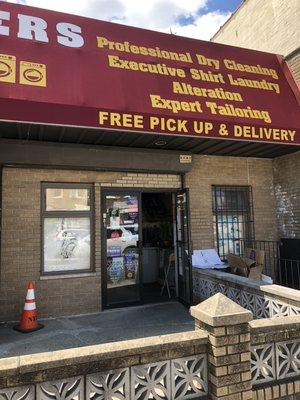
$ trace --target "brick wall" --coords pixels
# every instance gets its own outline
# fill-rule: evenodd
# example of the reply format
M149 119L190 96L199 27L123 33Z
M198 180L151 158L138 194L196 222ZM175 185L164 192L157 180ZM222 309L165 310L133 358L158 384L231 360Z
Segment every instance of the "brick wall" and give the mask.
M281 54L285 56L299 47L300 39L299 21L300 19L300 4L299 0L246 0L241 6L213 37L211 41L227 44L270 52Z
M277 204L277 215L279 235L282 238L300 238L300 183L299 179L300 173L300 152L280 157L274 160L274 181Z
M296 81L300 83L300 31L299 27L300 13L300 4L299 0L290 0L292 1L278 0L266 1L264 0L247 0L241 6L225 24L220 29L211 40L215 42L233 45L281 54L285 56ZM278 228L279 237L286 238L300 238L300 230L299 226L300 218L299 189L299 185L300 153L281 157L274 160L274 180L276 197Z
M272 160L268 159L243 158L235 157L200 156L194 156L194 168L186 177L186 184L190 189L190 206L193 247L198 248L214 247L213 229L212 196L212 185L251 185L253 193L254 213L255 235L257 240L277 240L275 202L273 182L273 166Z
M289 65L293 75L296 81L300 84L300 48L298 48L297 51L293 52L287 59L287 61Z
M45 317L57 315L68 315L101 311L100 240L100 192L101 186L110 187L133 187L156 188L180 188L180 178L175 175L77 171L4 168L3 173L3 198L1 260L0 321L18 319L24 303L27 281L32 280L36 282L36 293L39 315ZM95 273L82 277L52 279L48 278L40 280L40 260L41 244L40 211L40 186L41 181L58 182L95 183Z
M135 187L180 189L180 177L175 175L80 171L3 168L3 200L0 311L0 320L17 320L23 307L27 281L32 280L36 282L36 292L40 316L68 315L101 311L101 292L100 215L100 195L101 187ZM40 219L40 182L64 182L93 183L95 188L95 272L86 276L62 278L40 277L41 236ZM267 240L277 240L275 202L273 183L273 171L272 160L264 159L230 157L196 156L193 170L186 177L186 186L190 188L190 207L193 248L214 247L211 185L215 184L220 185L252 185L253 195L256 239Z
M246 0L241 6L232 16L220 29L211 40L215 42L280 54L286 56L296 81L300 82L300 31L299 27L300 13L300 4L299 0L274 0L270 1L262 0Z

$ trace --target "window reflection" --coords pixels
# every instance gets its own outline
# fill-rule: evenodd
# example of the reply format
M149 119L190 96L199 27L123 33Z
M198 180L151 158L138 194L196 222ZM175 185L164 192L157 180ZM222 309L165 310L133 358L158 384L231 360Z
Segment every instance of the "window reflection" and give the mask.
M123 286L134 285L139 282L138 270L139 260L139 253L138 249L139 233L138 216L139 218L138 201L137 196L124 195L114 196L106 196L107 220L106 234L107 236L107 268L108 288L118 287Z

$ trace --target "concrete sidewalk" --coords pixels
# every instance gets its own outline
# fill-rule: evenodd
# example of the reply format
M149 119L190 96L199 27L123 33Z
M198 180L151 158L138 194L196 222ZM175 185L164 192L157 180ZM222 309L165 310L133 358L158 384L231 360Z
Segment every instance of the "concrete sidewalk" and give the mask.
M194 330L194 319L190 317L188 311L184 306L177 302L167 303L111 310L96 314L82 316L68 317L40 320L45 326L45 328L34 333L24 334L14 331L11 324L0 324L0 358L51 351L69 348L113 342L152 336L164 335L168 334Z

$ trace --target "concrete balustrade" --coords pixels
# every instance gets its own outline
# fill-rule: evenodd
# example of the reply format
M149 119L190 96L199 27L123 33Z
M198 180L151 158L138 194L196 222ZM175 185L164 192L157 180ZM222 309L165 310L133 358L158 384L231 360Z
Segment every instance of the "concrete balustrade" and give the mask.
M218 270L209 269L205 270L193 268L193 289L196 302L202 301L212 296L217 293L222 293L234 301L238 304L252 312L254 319L288 316L300 315L300 291L273 284L268 284L261 281L257 281Z
M195 399L218 400L296 400L300 398L300 316L287 316L254 320L252 312L244 308L221 293L217 293L196 306L191 307L190 311L195 321L195 331L186 332L63 350L54 352L0 359L0 399L29 400L68 400L72 399L87 400L94 398L102 399L141 400L186 400Z

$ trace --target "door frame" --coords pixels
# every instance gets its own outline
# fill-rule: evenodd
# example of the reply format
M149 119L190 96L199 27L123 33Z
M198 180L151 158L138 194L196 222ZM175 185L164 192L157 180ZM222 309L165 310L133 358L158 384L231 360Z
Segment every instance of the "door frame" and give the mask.
M175 210L173 206L173 199L175 199L178 192L182 191L182 189L166 188L154 188L132 187L121 188L117 187L100 187L100 229L101 251L101 266L100 264L101 272L101 310L135 305L144 304L142 287L143 283L142 258L142 245L143 241L142 230L142 193L168 193L172 194L173 227L174 237L173 243L175 248L176 244L176 223L177 225ZM127 192L132 193L138 196L139 210L139 216L138 220L139 228L139 277L140 277L139 281L140 301L119 303L115 305L107 305L107 275L106 271L107 245L105 228L103 221L103 214L106 209L105 200L105 196L108 194L123 194ZM187 198L188 212L189 220L190 222L190 216L189 199ZM176 278L176 291L178 286L178 275ZM177 250L174 248L175 256L177 260ZM176 270L179 268L176 260ZM190 268L190 275L192 275L192 268ZM176 299L179 300L177 292L176 294ZM179 274L177 270L176 275ZM190 238L190 232L189 234L189 240ZM190 223L189 228L190 230ZM190 245L191 247L191 240Z
M141 265L142 245L142 235L141 224L142 220L141 203L141 193L138 189L134 188L101 188L101 198L100 202L101 206L100 211L100 221L101 259L101 309L108 309L142 304L142 269ZM139 232L138 251L139 249L138 267L139 281L137 285L139 292L139 300L136 301L119 303L108 305L107 302L107 252L106 226L104 224L103 215L106 210L106 195L110 194L115 195L122 195L127 192L131 192L129 193L137 196L138 200L138 207L139 213L138 220Z
M179 190L175 194L174 210L175 218L175 233L174 242L176 246L175 255L176 259L177 279L178 290L177 297L180 302L187 306L191 306L193 299L193 291L192 268L192 256L193 250L191 234L190 215L190 207L189 192L189 188L184 188ZM186 199L187 227L186 229L187 237L185 237L185 231L183 227L184 222L181 214L181 223L182 243L187 243L188 247L187 261L188 263L188 294L189 298L187 300L179 296L179 269L178 252L180 247L178 245L179 240L177 235L178 233L177 208L177 195L180 195L184 193L186 195ZM183 264L183 277L185 277L185 267ZM184 257L182 257L183 261L184 264Z

